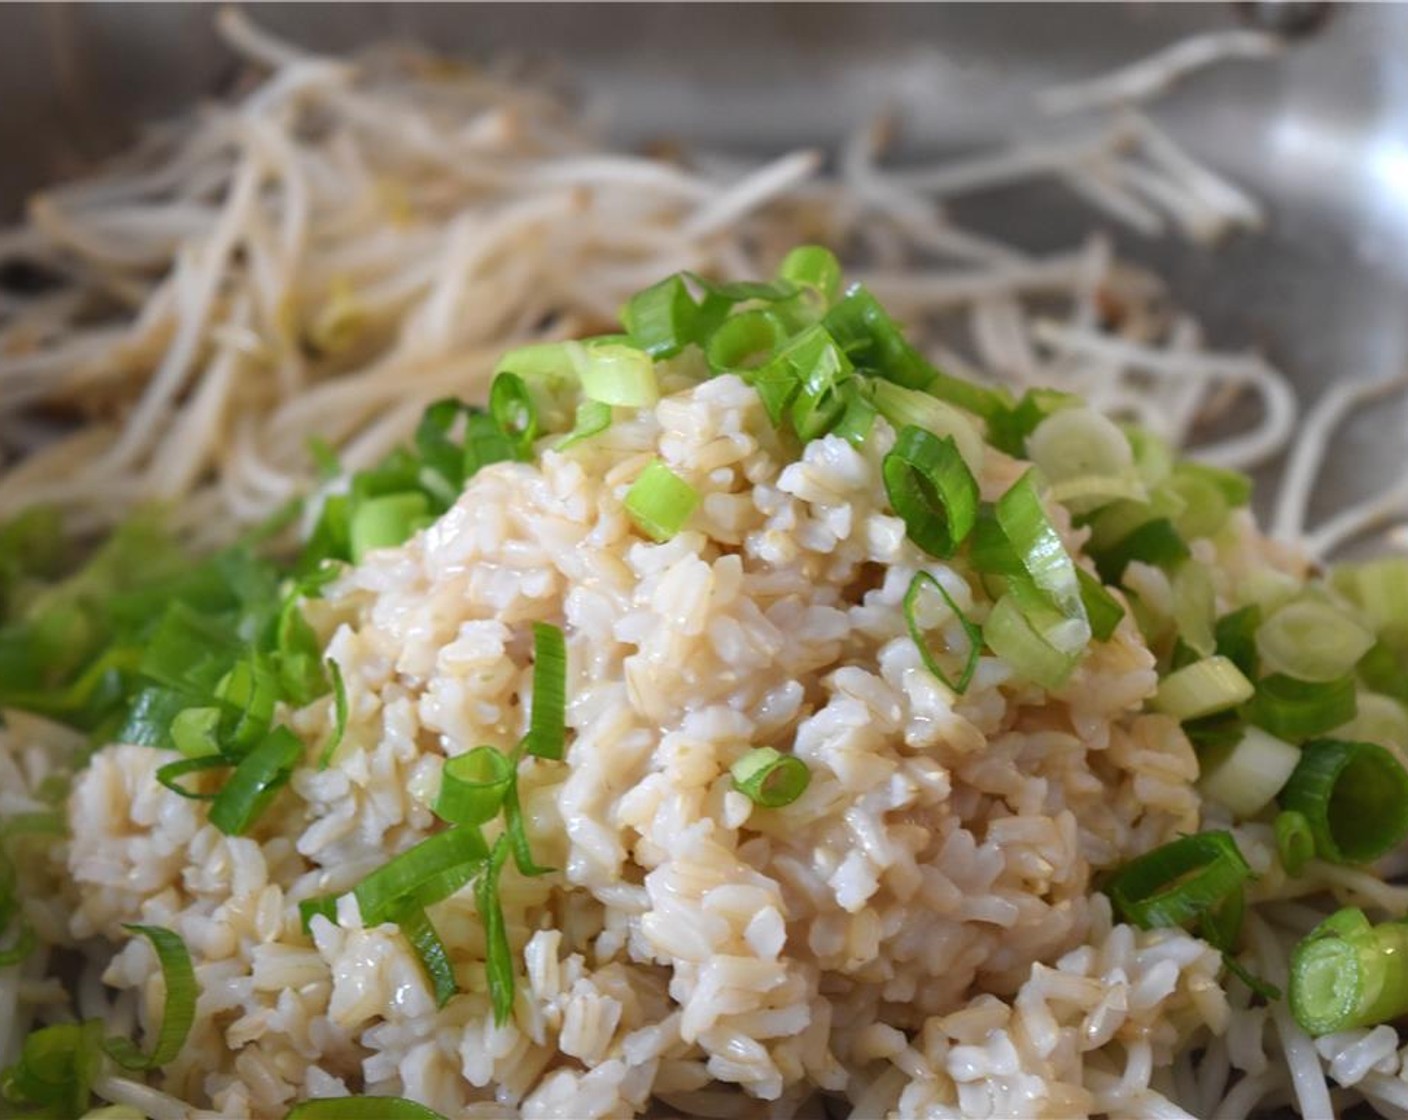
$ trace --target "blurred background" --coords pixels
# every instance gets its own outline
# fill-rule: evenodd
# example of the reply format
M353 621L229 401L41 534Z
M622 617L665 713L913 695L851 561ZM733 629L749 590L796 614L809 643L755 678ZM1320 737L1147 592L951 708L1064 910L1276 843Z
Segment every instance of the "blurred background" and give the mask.
M767 154L806 144L833 150L845 133L886 108L897 109L904 128L895 159L973 150L1041 125L1031 99L1043 87L1108 70L1195 32L1251 25L1296 31L1291 48L1272 61L1228 61L1197 76L1155 105L1154 114L1188 149L1257 195L1268 206L1269 228L1205 250L1171 235L1154 239L1117 231L1119 252L1158 270L1220 348L1258 345L1310 397L1332 377L1382 377L1402 370L1408 354L1408 5L1124 4L939 5L417 5L249 5L250 15L272 32L321 50L346 51L372 40L398 37L478 59L509 54L543 67L590 105L613 140L628 147L664 142ZM0 206L11 219L34 188L74 173L132 140L136 127L232 87L241 69L215 36L213 7L189 5L58 5L0 7ZM953 207L959 218L1036 251L1068 246L1092 225L1092 212L1053 183L993 193ZM1408 419L1396 406L1371 412L1350 425L1335 452L1332 482L1320 495L1320 513L1403 468Z

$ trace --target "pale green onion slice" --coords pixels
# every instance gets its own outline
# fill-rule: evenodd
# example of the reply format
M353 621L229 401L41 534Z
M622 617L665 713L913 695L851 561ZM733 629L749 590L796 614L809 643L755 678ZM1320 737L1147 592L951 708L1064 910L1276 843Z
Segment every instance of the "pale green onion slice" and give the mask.
M1338 679L1349 673L1374 643L1374 635L1328 603L1302 599L1285 605L1268 617L1256 631L1257 647L1264 664L1271 670L1302 680L1322 683Z
M1018 560L1026 577L1064 620L1064 624L1056 627L1040 625L1029 604L1024 603L1025 613L1044 639L1060 653L1068 655L1079 654L1091 636L1074 563L1041 504L1032 471L1028 471L999 498L994 508L995 517Z
M1078 654L1059 650L1046 640L1031 623L1014 595L1006 594L997 601L983 626L983 636L990 648L1020 676L1051 690L1059 688L1068 680L1078 660Z
M562 760L565 750L566 728L566 686L567 660L565 636L559 627L536 621L533 625L534 645L533 690L529 730L524 740L524 747L530 755L550 760Z
M659 389L653 362L649 354L632 346L616 343L587 343L574 352L578 360L578 371L584 397L610 405L628 407L649 407L659 401Z
M611 406L600 401L584 400L577 404L574 427L555 446L555 450L561 451L601 433L611 426L613 416Z
M1396 921L1372 925L1361 910L1346 907L1325 920L1295 948L1290 965L1289 1003L1293 1016L1304 1031L1313 1036L1372 1026L1399 1018L1408 1012L1408 923Z
M802 245L791 250L784 259L778 269L779 279L816 292L825 303L835 299L840 290L842 274L840 265L833 252L823 247L814 245Z
M1204 798L1224 805L1241 821L1258 815L1280 792L1300 761L1300 750L1256 727L1249 727L1237 743L1227 748L1210 748L1202 753L1199 789Z
M409 539L430 514L429 500L423 492L409 491L365 499L359 504L352 516L349 529L351 555L354 562L359 562L374 549L399 546Z
M1278 858L1287 874L1298 877L1306 863L1315 856L1315 838L1309 822L1301 812L1291 810L1281 812L1275 817L1274 828Z
M804 793L810 783L811 773L803 761L795 756L784 755L769 746L749 751L730 768L734 787L762 808L779 808L793 803Z
M1052 485L1052 498L1067 503L1075 512L1087 512L1118 498L1143 498L1143 488L1135 470L1133 452L1126 434L1110 419L1089 407L1072 407L1056 411L1041 421L1026 439L1027 454Z
M1251 698L1255 690L1252 684L1231 660L1223 656L1213 656L1193 663L1171 673L1161 681L1153 702L1155 708L1181 721L1196 719L1238 706Z
M725 320L712 334L705 347L705 356L710 369L717 373L739 370L750 370L770 360L788 337L787 329L780 316L770 310L758 309L739 313Z
M918 571L912 579L903 601L903 611L910 636L915 645L926 668L949 689L960 695L965 692L977 667L982 645L982 631L957 605L940 582L927 571ZM956 676L950 674L940 662L925 633L929 619L920 617L924 605L920 600L926 590L937 592L948 611L957 621L964 634L964 648L959 650L945 650L946 654L959 663Z
M699 502L699 495L692 487L657 459L652 461L629 488L624 503L626 511L638 528L653 540L660 543L670 540L683 528Z
M898 431L910 426L924 430L937 437L952 437L959 453L970 471L976 476L981 475L986 452L986 443L974 422L961 410L921 390L907 388L889 381L877 378L868 382L867 387L872 402L879 413Z
M1408 561L1400 557L1391 557L1341 568L1336 571L1334 581L1362 608L1365 618L1375 630L1381 631L1390 627L1401 627L1408 623Z
M1215 633L1215 593L1210 574L1203 565L1190 560L1179 565L1171 581L1173 600L1173 619L1183 642L1201 656L1210 656L1216 651L1217 643Z

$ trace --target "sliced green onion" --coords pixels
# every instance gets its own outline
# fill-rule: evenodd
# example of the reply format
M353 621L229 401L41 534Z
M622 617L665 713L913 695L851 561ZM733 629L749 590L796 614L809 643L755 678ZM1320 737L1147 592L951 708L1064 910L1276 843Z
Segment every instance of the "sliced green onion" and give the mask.
M1303 813L1311 828L1318 856L1331 862L1358 864L1372 862L1408 837L1408 773L1390 750L1375 743L1318 738L1304 745L1299 763L1279 798L1283 808Z
M237 756L243 755L268 733L279 694L279 684L277 675L257 655L237 661L215 686L214 695L234 717L226 722L225 737L225 753Z
M181 710L171 722L169 732L173 744L185 757L194 758L220 754L219 731L222 711L216 707L192 707Z
M1298 876L1306 863L1315 856L1315 838L1309 822L1303 814L1297 811L1281 811L1275 819L1274 830L1279 860L1288 875Z
M1253 480L1243 472L1213 466L1191 460L1185 460L1178 463L1174 469L1174 474L1186 478L1195 478L1208 483L1217 489L1228 506L1235 508L1248 506L1253 492Z
M1357 672L1364 685L1375 692L1384 694L1408 706L1408 646L1386 634L1378 640L1357 666Z
M868 383L869 398L878 411L898 432L910 426L924 430L937 437L952 437L969 470L976 476L982 472L986 450L984 439L972 420L957 408L927 393L882 380L873 380Z
M1245 711L1247 719L1278 737L1293 742L1323 734L1350 721L1356 714L1356 687L1352 677L1321 683L1307 682L1281 674L1274 674L1257 681L1255 695Z
M429 503L425 495L419 492L407 492L369 499L359 504L352 514L349 529L352 561L359 563L368 553L376 549L400 546L411 537L418 527L430 514Z
M966 692L977 666L981 652L983 638L982 631L957 605L940 582L927 571L919 571L913 577L903 600L903 611L909 633L926 668L949 689L960 695ZM966 649L944 651L961 663L957 677L952 677L944 669L931 647L917 616L920 609L920 599L926 589L936 591L959 624L965 636Z
M632 346L610 343L586 343L576 352L579 356L578 370L584 397L610 405L628 407L651 407L659 401L659 390L652 358L648 353Z
M846 355L825 329L818 325L810 327L794 338L778 356L789 365L795 376L795 392L791 399L789 415L793 429L803 442L819 438L832 430L844 416L849 398L847 390L854 376L854 370Z
M525 460L531 457L533 444L538 434L538 413L532 395L523 379L512 371L503 371L496 375L490 388L489 407L491 416L499 429L514 447L516 457Z
M533 857L525 825L518 791L517 774L516 769L511 775L504 802L505 830L519 875L534 877L550 873L554 869L538 865Z
M1179 838L1134 859L1109 877L1104 887L1119 918L1144 929L1175 927L1198 921L1227 904L1230 898L1240 894L1252 873L1230 833L1223 831L1211 831ZM1225 936L1229 931L1222 928L1224 947L1236 938Z
M1373 926L1360 909L1344 908L1325 920L1294 949L1290 967L1289 1001L1292 1014L1302 1029L1312 1036L1368 1027L1395 1020L1408 1013L1408 924L1397 920Z
M677 355L688 344L698 341L699 311L681 275L675 274L633 295L622 312L622 321L634 345L657 360Z
M1271 614L1256 631L1258 653L1269 670L1316 683L1333 681L1349 674L1374 643L1374 635L1356 623L1341 611L1326 603L1304 599L1287 604Z
M1408 561L1400 557L1389 557L1355 565L1345 565L1335 570L1334 583L1362 608L1365 618L1377 632L1408 623Z
M1200 759L1199 789L1204 798L1225 805L1239 821L1255 817L1276 797L1300 762L1301 754L1297 748L1255 727L1249 727L1235 744L1228 748L1206 750Z
M913 426L902 429L895 445L882 461L882 475L891 506L905 523L907 534L914 543L931 555L941 558L950 557L971 531L977 518L979 489L952 436L939 437Z
M288 729L280 727L273 731L238 764L225 785L213 799L208 818L216 828L228 835L242 835L271 802L290 777L293 769L305 752L302 742Z
M159 926L128 924L123 926L129 933L146 937L151 943L159 961L165 987L161 1024L151 1054L144 1054L129 1038L108 1038L103 1048L118 1064L129 1070L149 1070L166 1066L178 1056L194 1022L198 990L190 953L181 937L171 930Z
M1083 649L1090 636L1075 565L1041 504L1032 472L1028 472L1002 495L994 507L995 517L1031 584L1068 625L1036 627L1046 641L1061 653L1072 654ZM1029 621L1035 624L1036 620L1029 605L1023 604Z
M327 741L320 752L317 769L324 770L331 764L344 738L349 715L349 708L346 688L339 664L333 659L329 658L324 663L332 685L334 722Z
M299 901L298 908L302 931L306 934L311 934L311 922L314 917L320 915L326 918L335 925L337 924L337 895L330 895L311 898Z
M396 920L408 909L429 906L453 894L469 882L488 857L490 851L476 828L454 827L430 837L397 856L361 880L353 890L364 925L372 926Z
M705 348L705 356L710 369L717 373L753 369L770 360L787 339L787 327L775 312L759 309L736 314L724 321L711 335Z
M1253 604L1228 613L1219 618L1214 627L1214 640L1216 652L1232 661L1250 679L1255 679L1260 671L1255 636L1261 620L1261 609Z
M831 430L831 434L846 440L853 446L860 447L864 445L874 426L877 410L860 388L859 379L851 379L842 386L841 396L844 406L840 417Z
M1200 656L1210 656L1216 652L1217 644L1214 619L1216 611L1215 592L1208 570L1201 564L1185 562L1178 566L1172 576L1173 618L1180 640Z
M0 1074L0 1095L11 1104L38 1107L40 1116L61 1117L78 1116L88 1108L93 1084L101 1070L103 1022L95 1019L77 1023L68 1023L39 1028L25 1037L18 1062Z
M840 290L842 271L835 254L823 247L814 245L803 245L792 249L782 261L777 274L780 279L804 288L813 290L827 303L835 299Z
M984 415L988 422L988 437L993 444L1010 455L1023 458L1026 454L1027 439L1041 423L1061 410L1082 406L1082 400L1076 395L1045 388L1037 388L1026 391L1020 400L1014 404L1009 399L1004 406Z
M898 326L869 291L860 285L855 285L823 316L822 325L828 334L853 363L876 372L886 380L913 389L928 389L936 376L936 371L904 338Z
M133 1106L122 1104L114 1104L91 1109L83 1114L80 1120L147 1120L146 1115Z
M1173 524L1180 536L1187 540L1210 538L1219 532L1227 522L1230 508L1221 488L1201 474L1188 472L1185 464L1180 464L1160 486L1178 497L1183 505L1182 511L1173 518Z
M778 808L791 804L801 797L810 784L811 774L805 763L795 756L782 754L770 746L751 750L734 763L730 769L733 786L757 805L764 808Z
M446 947L422 907L411 907L399 914L397 923L403 936L407 939L431 982L437 1008L443 1008L457 990L457 983Z
M577 405L573 429L556 444L555 449L562 452L575 444L591 438L610 427L613 417L611 406L599 401L583 400Z
M157 768L155 776L158 782L165 788L183 797L194 800L214 800L219 792L207 793L198 792L181 785L179 779L189 774L215 769L231 769L235 763L222 755L214 755L185 759L165 764Z
M1087 549L1092 555L1112 550L1143 525L1161 518L1172 522L1181 516L1185 508L1181 498L1166 489L1155 487L1144 501L1125 500L1113 502L1089 515L1088 520L1091 533Z
M566 684L567 662L565 636L559 627L536 621L533 626L534 644L533 692L529 731L523 744L530 755L551 760L561 760L564 756L566 732Z
M1167 675L1160 683L1153 701L1155 708L1181 721L1197 719L1236 707L1252 697L1255 690L1253 685L1229 659L1216 655L1196 662Z
M433 808L440 818L450 824L477 825L487 823L498 815L513 778L513 766L509 758L492 746L479 746L466 753L447 760L442 771L442 786Z
M510 370L527 381L542 383L553 392L575 384L577 376L573 350L580 344L563 342L547 342L532 344L506 351L496 364L493 371L494 375Z
M285 1115L284 1120L447 1120L443 1115L421 1104L404 1098L374 1096L350 1097L309 1099L296 1105Z
M499 837L486 867L475 883L476 904L485 933L487 979L495 1023L501 1026L510 1019L513 1007L515 982L512 953L508 939L499 890L500 876L509 852L508 837Z
M1064 407L1054 412L1039 423L1026 440L1026 452L1052 485L1053 498L1064 502L1077 512L1087 512L1115 498L1143 498L1143 489L1134 469L1133 453L1126 435L1115 423L1100 413L1087 407Z
M657 458L647 466L629 488L624 501L625 510L637 527L654 541L662 543L671 539L683 528L699 502L698 492Z
M1082 600L1094 640L1105 642L1113 636L1125 614L1125 609L1119 602L1097 578L1081 568L1077 568L1077 576Z
M993 607L983 627L983 635L989 647L1020 676L1036 683L1049 690L1057 690L1067 682L1078 660L1078 654L1064 652L1053 647L1032 624L1015 596L1010 593L1002 596Z
M1122 540L1110 548L1093 550L1092 555L1103 580L1108 583L1118 583L1129 562L1137 561L1161 568L1171 568L1190 557L1190 551L1168 518L1156 518L1142 524Z

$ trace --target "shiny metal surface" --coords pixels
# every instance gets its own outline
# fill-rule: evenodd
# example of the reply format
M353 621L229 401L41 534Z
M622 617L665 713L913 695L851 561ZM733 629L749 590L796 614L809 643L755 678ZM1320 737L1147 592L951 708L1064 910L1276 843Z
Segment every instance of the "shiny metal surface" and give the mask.
M1034 122L1030 95L1044 85L1100 72L1195 31L1236 26L1243 19L1305 21L1308 5L1154 4L1088 5L476 5L258 6L254 16L272 30L321 49L348 49L376 37L397 36L480 57L504 51L558 60L566 78L609 114L611 134L626 145L664 136L697 145L773 150L800 144L833 145L846 129L891 104L904 114L906 150L915 155L972 148ZM1226 63L1183 86L1160 104L1157 115L1189 148L1256 192L1269 205L1270 229L1209 252L1176 240L1119 236L1122 252L1163 272L1179 301L1201 316L1217 346L1260 345L1310 397L1331 378L1387 376L1408 362L1408 5L1339 6L1276 61ZM0 7L0 205L12 213L25 192L120 146L140 121L168 114L229 85L238 69L214 37L212 7L138 5ZM1390 406L1359 419L1344 434L1318 505L1321 514L1404 468L1408 410ZM1066 245L1091 222L1089 212L1054 186L1010 191L961 206L961 214L1034 249Z

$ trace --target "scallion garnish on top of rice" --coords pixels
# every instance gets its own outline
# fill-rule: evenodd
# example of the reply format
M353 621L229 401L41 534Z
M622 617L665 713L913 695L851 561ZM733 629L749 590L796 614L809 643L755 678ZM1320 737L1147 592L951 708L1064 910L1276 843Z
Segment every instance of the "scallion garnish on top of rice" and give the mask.
M257 853L273 895L259 895L266 937L334 994L318 1014L358 1021L337 986L348 944L417 961L431 1016L452 1013L602 1068L631 991L634 1045L647 1047L662 1098L707 1075L774 1099L786 1083L836 1087L813 1056L734 1069L714 1025L745 1006L757 1046L807 1035L805 987L827 970L925 1014L960 1011L983 966L1006 994L1057 968L1109 914L1093 893L1095 871L1119 922L1196 934L1257 1001L1281 999L1311 1034L1373 1026L1404 1011L1397 928L1346 910L1315 929L1278 974L1244 928L1297 881L1377 860L1408 833L1400 667L1408 657L1403 565L1383 561L1316 580L1260 548L1242 475L1179 461L1147 433L1115 424L1064 393L1003 391L953 378L927 362L864 286L842 290L836 258L809 245L789 253L772 281L717 283L685 272L645 288L623 308L624 333L513 350L500 361L486 410L450 399L428 407L412 443L365 471L330 470L322 490L262 532L210 556L192 556L155 513L135 518L76 561L41 510L0 528L12 549L0 636L0 707L68 725L97 753L89 773L74 752L77 809L120 751L152 752L134 799L157 797L226 862ZM84 1106L108 1056L129 1070L182 1069L196 1001L195 959L208 964L214 918L192 900L182 928L126 923L155 946L167 987L163 1015L148 1051L85 1026L36 1032L2 1086L14 1104ZM917 924L902 959L926 960L924 909L962 915L967 892L983 897L954 927L1014 928L1027 908L1080 907L1081 921L1022 942L969 941L968 978L940 997L940 960L904 980L885 959L883 927L852 924L881 898ZM1001 889L965 855L1026 821L1041 838ZM15 959L34 942L9 874L0 905ZM806 652L761 693L747 691L796 640ZM709 643L644 660L641 649L680 636ZM812 867L770 862L803 834ZM804 551L810 576L768 590ZM431 1115L421 1106L384 1097L385 1115ZM1082 839L1067 797L1100 819ZM902 1050L918 1037L904 1015L889 1039ZM569 985L555 945L578 943ZM211 901L234 887L171 887ZM588 981L588 960L623 975ZM1067 844L1064 872L1040 852ZM702 862L676 874L675 847ZM862 550L833 571L843 540ZM788 921L818 905L811 931ZM890 830L887 812L920 814Z

